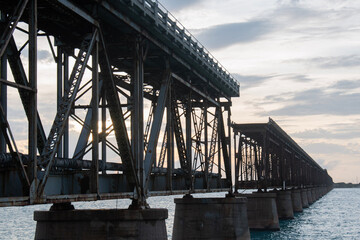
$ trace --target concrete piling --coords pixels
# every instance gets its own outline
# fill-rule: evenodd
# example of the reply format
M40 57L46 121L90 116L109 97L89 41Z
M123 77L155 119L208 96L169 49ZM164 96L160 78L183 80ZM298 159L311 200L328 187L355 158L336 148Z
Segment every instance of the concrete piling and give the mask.
M247 199L242 197L242 198L229 197L227 198L183 198L173 200L176 204L172 240L203 239L250 239L250 235L247 216Z
M284 190L280 191L276 191L277 196L276 198L276 202L278 214L279 219L293 219L294 217L294 213L292 205L291 193L292 192L287 190Z
M301 189L301 193L302 207L304 208L308 208L309 206L307 194L307 189Z
M311 205L314 201L313 200L312 193L310 188L306 189L307 191L307 196L309 205Z
M292 189L291 191L291 195L293 211L296 212L301 212L303 211L303 207L301 195L301 190L299 189Z
M259 193L255 192L251 194L238 194L237 197L245 197L248 199L247 204L247 211L249 230L280 230L279 221L276 204L276 193Z
M311 192L313 200L313 202L316 202L318 200L316 192L316 188L311 188Z
M34 220L37 221L35 236L35 240L72 240L85 239L89 240L116 239L141 239L154 240L159 239L166 240L167 236L165 220L168 216L168 209L140 209L136 210L122 209L104 209L102 210L67 210L45 211L34 211Z

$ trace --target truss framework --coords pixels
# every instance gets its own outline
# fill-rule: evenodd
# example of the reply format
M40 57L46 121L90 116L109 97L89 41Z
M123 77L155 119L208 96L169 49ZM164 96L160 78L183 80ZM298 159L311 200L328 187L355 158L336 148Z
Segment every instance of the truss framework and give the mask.
M187 33L182 37L190 41L191 51L195 51L196 69L192 68L188 58L181 55L184 49L176 50L176 54L168 52L173 43L165 43L131 18L124 18L118 7L110 8L111 1L91 1L85 6L76 5L76 1L59 0L55 1L36 0L20 1L1 0L0 44L1 54L1 121L2 125L0 143L0 206L21 205L118 198L132 198L136 206L146 206L146 198L150 196L213 191L232 191L231 175L230 118L231 97L237 95L238 85L224 69ZM44 125L38 106L44 104L36 99L40 87L37 82L40 73L37 67L37 40L45 36L55 61L57 71L55 76L57 93L56 115L51 126ZM12 122L7 119L7 97L4 91L8 87L14 87L18 91L28 122L28 152L20 152L11 130ZM28 40L22 47L16 44L18 30L27 34ZM26 70L21 58L27 46L29 50ZM120 1L132 11L138 11L139 6ZM81 127L80 133L75 133L69 126L74 124ZM216 81L226 81L227 89L220 89ZM177 39L179 23L173 22ZM7 64L11 69L12 77L8 77ZM88 8L97 10L88 15ZM150 1L150 9L156 6ZM20 22L27 30L18 26ZM226 130L224 119L228 119ZM118 21L115 27L111 21ZM96 19L102 18L101 25Z

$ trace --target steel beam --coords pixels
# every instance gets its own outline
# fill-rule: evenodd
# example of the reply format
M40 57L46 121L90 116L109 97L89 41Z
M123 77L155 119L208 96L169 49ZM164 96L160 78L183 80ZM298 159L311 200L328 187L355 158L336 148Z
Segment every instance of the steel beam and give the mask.
M66 121L69 117L72 106L74 102L83 76L85 71L86 66L95 43L98 35L98 31L99 30L95 29L90 39L84 39L82 45L82 49L80 49L78 56L71 74L69 88L65 92L63 99L62 98L61 110L57 113L44 149L41 155L42 157L40 164L45 167L45 172L44 176L39 184L38 195L39 199L43 193L51 169L54 162L54 158L58 148L60 140L64 132L67 123Z
M37 100L37 92L29 92L29 121L28 146L28 150L30 162L28 166L28 173L29 179L31 183L30 196L30 202L35 201L36 196L38 192L37 165ZM37 22L37 0L30 0L29 11L29 75L29 86L33 89L37 89L37 33L38 29Z
M7 88L6 83L3 82L3 79L7 79L7 56L6 54L1 57L0 58L0 78L1 82L0 87L0 103L4 111L5 117L6 119L7 115ZM6 142L4 136L3 138L3 134L0 133L0 153L6 153ZM3 15L0 10L0 21L2 21L5 19L4 15Z
M58 46L57 49L56 64L57 62L57 110L59 113L61 106L63 94L63 78L62 73L63 75L62 66L62 50L60 46ZM60 141L57 154L57 157L61 158L63 155L63 142L61 137ZM50 41L49 44L51 44Z
M144 68L143 41L142 37L138 36L135 43L135 56L133 90L133 105L132 118L133 130L132 134L133 144L132 146L134 153L135 164L140 183L141 191L140 195L138 197L138 204L143 205L146 201L145 192L144 194L145 187L145 183L146 179L144 161L144 111L143 113L144 101L143 91L144 83Z
M108 105L109 112L114 126L115 136L122 162L124 166L124 172L127 178L128 183L133 187L135 187L136 193L139 196L141 193L140 185L138 177L136 173L134 160L133 155L131 148L124 117L122 110L111 67L108 56L107 49L105 44L105 40L100 30L101 49L99 57L99 61L101 72L104 76L104 86L106 90L106 97Z
M92 120L91 124L92 132L92 163L91 170L90 189L92 193L99 193L99 136L98 132L99 112L99 73L98 69L99 61L99 39L98 36L95 42L92 55L92 100L91 104L92 114Z
M172 97L172 93L171 89L172 87L172 83L168 83L170 84L170 89L168 92L168 97L169 101L167 101L167 127L166 131L167 135L167 147L166 145L167 151L167 179L166 184L167 188L165 188L169 191L171 191L173 187L172 180L173 171L174 151L173 134L172 109L172 101L170 100Z
M13 13L10 17L9 21L4 32L2 34L0 38L0 58L2 57L6 50L9 42L18 23L24 12L26 7L29 0L21 0L23 1L19 1ZM32 6L30 1L30 3L30 10ZM32 24L30 19L29 23ZM30 30L29 28L29 32L31 32Z
M145 191L147 188L150 177L150 174L155 160L156 148L158 144L158 140L162 123L163 116L167 100L170 101L167 99L170 81L170 71L166 70L163 75L162 82L157 102L154 117L153 123L151 129L149 141L147 151L145 157L145 162L144 164L146 180Z
M186 117L186 149L188 164L188 172L186 184L190 191L191 192L192 192L194 187L192 183L192 135L192 125L191 121L192 107L192 92L190 91L187 99L186 106L185 119Z

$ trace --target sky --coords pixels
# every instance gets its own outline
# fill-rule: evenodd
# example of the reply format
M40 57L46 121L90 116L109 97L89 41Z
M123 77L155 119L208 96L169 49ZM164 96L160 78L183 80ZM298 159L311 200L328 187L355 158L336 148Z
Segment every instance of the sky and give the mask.
M191 32L232 75L240 84L240 98L233 98L232 121L239 123L267 123L269 116L274 120L318 163L329 172L335 182L360 182L360 41L358 37L360 33L360 1L348 0L228 0L221 1L211 0L159 0L163 5ZM38 41L38 87L38 109L47 134L55 116L56 96L56 67L46 38L42 37ZM27 152L27 125L23 124L26 119L16 90L8 88L8 112L11 126L21 152ZM22 46L28 37L17 30L16 39L18 46ZM80 132L80 125L71 123L71 131ZM27 48L21 56L27 70Z
M233 98L232 120L237 123L246 123L267 122L270 116L316 161L329 172L335 182L359 182L360 178L360 27L360 2L351 0L227 0L223 1L209 0L188 0L184 1L162 0L161 2L215 57L240 83L240 98Z

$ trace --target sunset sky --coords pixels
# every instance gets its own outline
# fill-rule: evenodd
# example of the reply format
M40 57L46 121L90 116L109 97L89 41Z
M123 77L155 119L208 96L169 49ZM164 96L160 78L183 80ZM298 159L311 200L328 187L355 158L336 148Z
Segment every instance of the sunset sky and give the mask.
M268 122L268 117L273 118L290 136L324 168L326 168L335 181L358 182L360 178L360 27L360 2L349 0L295 0L291 1L275 0L228 0L224 1L208 0L188 0L184 1L162 0L162 4L201 42L240 83L240 98L233 98L232 120L238 123Z
M355 183L360 181L360 13L360 1L346 0L228 0L224 1L208 0L162 0L161 2L219 61L240 83L240 98L233 98L232 120L237 123L265 123L271 117L315 160L326 169L336 182L342 181ZM56 68L46 38L39 38L38 67L38 84L39 88L38 99L40 115L47 134L54 118L56 101ZM8 112L14 134L21 151L27 152L27 125L23 124L26 118L16 90L9 88L8 93L9 105ZM18 31L15 36L20 47L28 37ZM22 56L26 68L27 48ZM71 131L79 131L79 128Z

